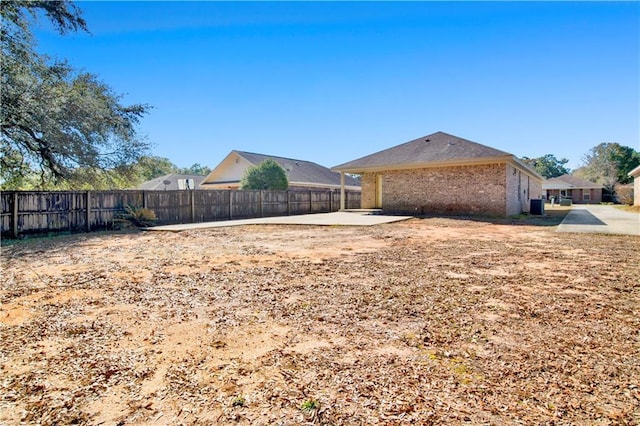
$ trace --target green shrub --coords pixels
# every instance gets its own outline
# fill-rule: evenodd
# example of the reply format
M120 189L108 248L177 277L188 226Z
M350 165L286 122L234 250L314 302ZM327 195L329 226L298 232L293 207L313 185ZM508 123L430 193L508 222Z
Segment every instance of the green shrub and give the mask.
M124 213L116 217L114 221L117 228L134 226L139 227L147 227L155 225L158 219L154 211L143 207L134 207L127 205Z
M233 399L232 404L233 407L245 407L246 405L246 399L242 396L238 396Z
M316 410L320 408L320 404L317 400L313 399L306 399L301 405L301 410L305 412L311 412Z

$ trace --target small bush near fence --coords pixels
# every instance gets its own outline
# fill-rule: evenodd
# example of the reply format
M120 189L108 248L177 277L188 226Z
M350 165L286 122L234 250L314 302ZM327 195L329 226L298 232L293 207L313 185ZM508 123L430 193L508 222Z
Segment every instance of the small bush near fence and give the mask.
M125 212L120 215L117 215L114 221L114 227L119 228L125 228L134 226L143 228L152 226L157 223L158 219L154 211L143 207L139 207L125 206Z
M291 215L337 211L340 209L340 191L254 191L232 190L191 190L161 191L123 190L115 191L8 191L1 193L1 238L16 238L28 235L38 235L55 233L84 232L117 228L126 217L129 222L139 221L149 226L149 211L155 213L158 225L202 222L234 219ZM345 208L350 209L360 208L360 192L346 191ZM141 210L126 211L126 206L138 206Z

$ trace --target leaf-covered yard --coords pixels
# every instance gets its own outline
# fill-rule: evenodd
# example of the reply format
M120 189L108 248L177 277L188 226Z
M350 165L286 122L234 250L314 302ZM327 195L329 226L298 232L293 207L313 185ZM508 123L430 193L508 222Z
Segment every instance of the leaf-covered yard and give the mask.
M554 227L503 224L469 220L430 218L372 227L248 226L176 233L126 233L69 236L16 243L2 248L3 279L0 288L0 423L87 424L365 424L640 424L640 238L590 234L555 234Z

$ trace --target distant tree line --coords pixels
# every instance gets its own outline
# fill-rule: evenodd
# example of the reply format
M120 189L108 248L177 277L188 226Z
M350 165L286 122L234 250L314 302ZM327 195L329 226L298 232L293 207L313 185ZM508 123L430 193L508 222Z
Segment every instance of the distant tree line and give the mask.
M533 158L523 157L522 160L539 174L547 179L564 175L570 173L569 169L565 167L569 160L564 158L562 159L557 159L553 154L548 154L541 157Z
M13 176L9 176L4 170L0 172L3 178L1 189L6 190L97 190L120 189L132 189L149 180L169 174L208 175L212 168L196 163L189 167L181 168L173 164L168 158L149 156L143 156L134 163L109 169L93 168L76 168L70 171L66 178L57 180L42 180L40 174L34 171Z
M612 142L604 142L590 149L588 153L583 156L581 166L572 171L564 166L568 163L567 159L558 159L553 155L549 154L536 158L523 157L523 161L544 177L548 179L567 174L571 174L604 186L607 193L614 196L618 186L630 183L633 179L627 174L632 170L640 165L640 153L632 148Z

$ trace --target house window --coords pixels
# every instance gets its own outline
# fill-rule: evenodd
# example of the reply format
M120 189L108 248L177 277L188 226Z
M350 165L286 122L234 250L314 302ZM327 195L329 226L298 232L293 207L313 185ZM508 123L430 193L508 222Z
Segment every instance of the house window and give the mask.
M590 190L583 190L583 200L586 201L590 201Z

